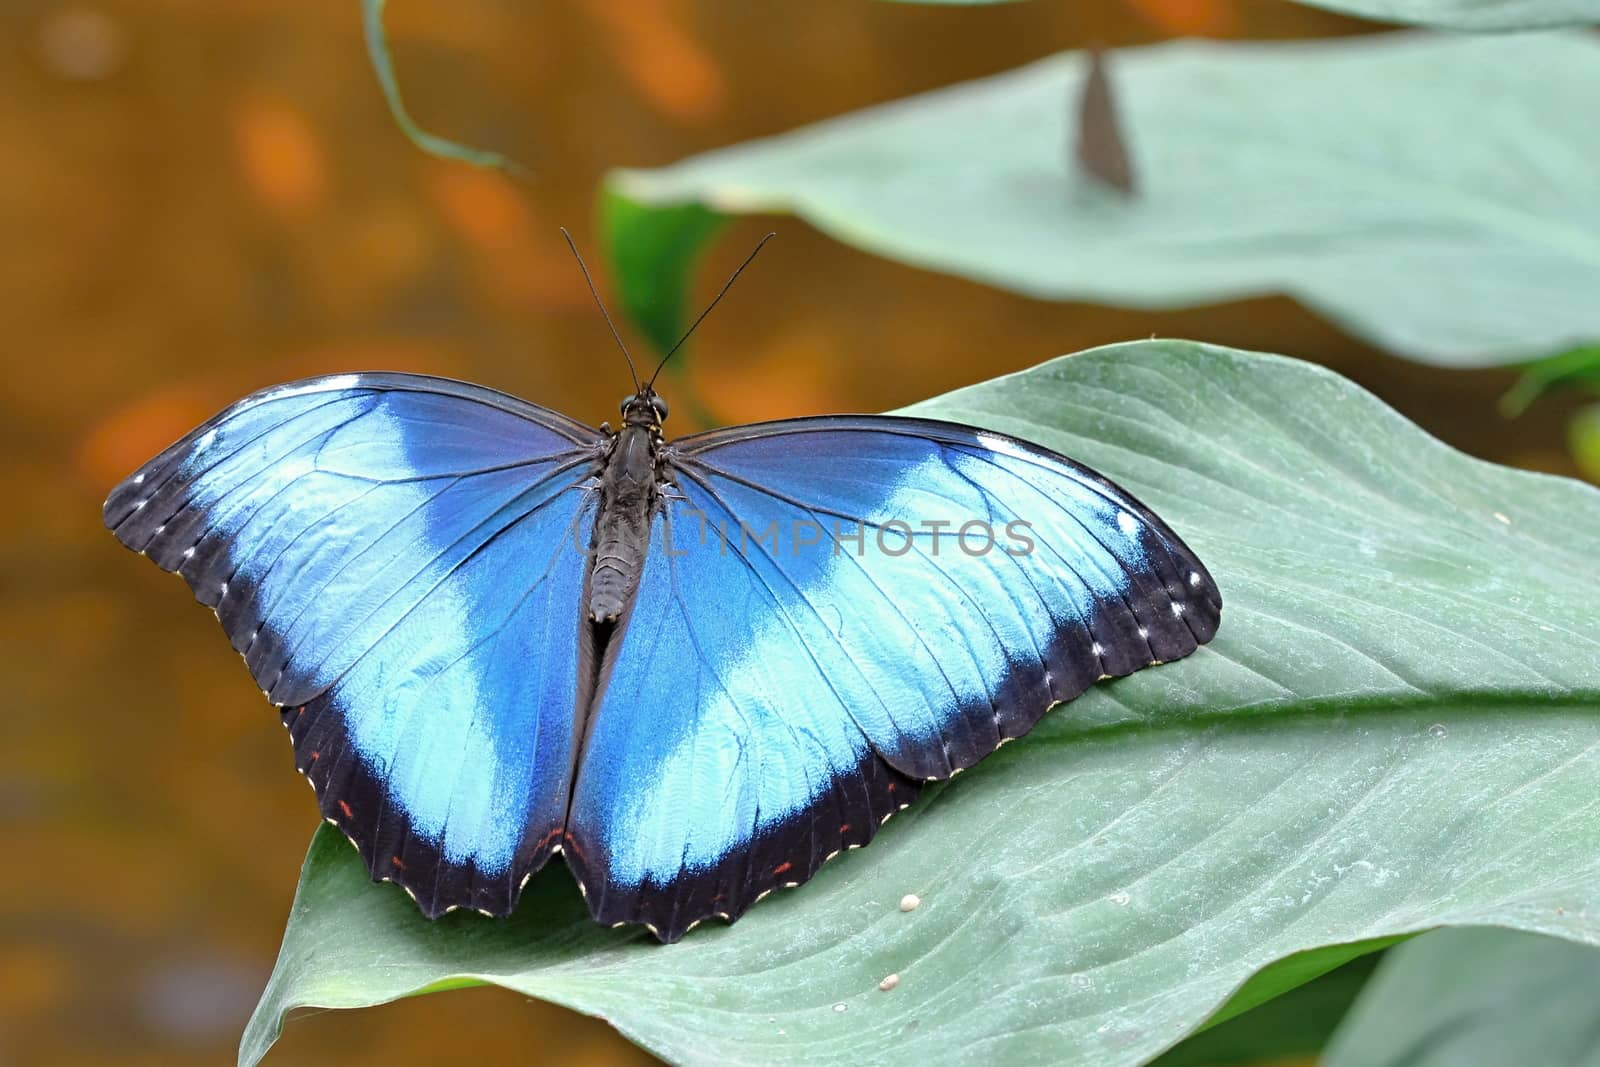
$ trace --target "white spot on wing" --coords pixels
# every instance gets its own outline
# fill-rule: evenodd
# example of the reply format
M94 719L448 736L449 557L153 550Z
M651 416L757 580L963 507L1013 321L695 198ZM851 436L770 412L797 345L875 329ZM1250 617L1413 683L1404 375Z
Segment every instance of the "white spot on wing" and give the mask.
M1117 524L1124 534L1131 536L1137 531L1137 521L1128 511L1119 511L1117 517Z
M1015 454L1016 450L1013 444L989 433L980 431L976 435L977 442L984 447L992 451L1007 454Z
M354 388L359 384L359 374L346 374L312 382L285 386L271 391L262 396L263 401L284 399L306 394Z

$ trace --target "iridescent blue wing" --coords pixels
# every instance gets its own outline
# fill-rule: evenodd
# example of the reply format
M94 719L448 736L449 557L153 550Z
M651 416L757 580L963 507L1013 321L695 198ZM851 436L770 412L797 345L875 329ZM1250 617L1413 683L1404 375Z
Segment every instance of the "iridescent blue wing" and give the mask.
M1220 615L1220 593L1199 560L1159 518L1105 478L1038 446L960 426L911 419L838 417L741 427L685 439L670 449L671 479L636 598L610 653L583 749L568 823L569 855L599 921L645 923L669 941L709 914L732 918L772 887L803 882L833 853L867 843L886 816L911 800L921 780L946 778L1031 728L1051 704L1075 697L1097 680L1186 656L1214 634Z
M215 614L293 736L297 765L316 788L322 812L354 840L373 875L401 883L430 917L457 905L507 914L527 874L541 866L559 840L568 798L580 676L579 607L594 495L584 489L603 447L598 433L555 413L477 386L404 374L358 374L304 381L258 393L234 405L169 448L113 490L104 507L105 522L124 544L182 576Z

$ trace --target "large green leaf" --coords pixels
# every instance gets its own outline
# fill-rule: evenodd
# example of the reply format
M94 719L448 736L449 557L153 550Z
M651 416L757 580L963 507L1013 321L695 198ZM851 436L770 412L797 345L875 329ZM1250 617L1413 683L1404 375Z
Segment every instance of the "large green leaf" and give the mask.
M1183 342L1146 342L1099 349L931 401L912 410L1025 436L1094 464L1157 508L1207 561L1226 598L1219 637L1192 657L1098 688L1047 716L1034 731L891 820L871 847L839 857L806 886L768 898L732 927L700 928L674 947L592 924L564 871L543 871L510 921L458 915L430 924L395 887L369 885L353 851L326 828L312 844L276 971L245 1037L241 1060L253 1064L295 1006L353 1007L452 985L490 981L610 1019L624 1034L671 1060L702 1063L1139 1062L1162 1051L1219 1010L1240 1011L1397 936L1445 924L1502 924L1600 943L1600 583L1600 493L1577 483L1478 463L1440 444L1344 378L1300 362ZM910 891L924 902L908 915L896 903Z
M1009 74L935 92L654 170L623 170L609 177L609 195L660 211L697 203L721 213L793 212L842 241L889 257L1037 296L1156 308L1285 291L1377 345L1417 360L1464 367L1538 358L1600 337L1600 201L1593 178L1600 169L1600 109L1582 103L1600 99L1600 37L1569 33L1472 38L1402 34L1318 43L1234 44L1183 42L1118 52L1109 62L1140 194L1132 199L1101 188L1070 168L1072 100L1085 71L1083 53L1064 54ZM693 259L678 248L655 264L631 257L629 270L667 270Z
M1515 1064L1600 1067L1600 950L1551 937L1499 929L1458 929L1429 933L1389 954L1337 1032L1322 1063L1329 1067L1498 1067Z

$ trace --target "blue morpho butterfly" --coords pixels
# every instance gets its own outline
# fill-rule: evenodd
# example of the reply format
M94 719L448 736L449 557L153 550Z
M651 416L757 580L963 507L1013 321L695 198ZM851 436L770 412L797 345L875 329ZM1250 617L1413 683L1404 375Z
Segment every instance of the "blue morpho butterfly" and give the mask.
M508 915L528 877L561 851L599 923L641 923L669 943L710 915L732 921L770 889L806 882L836 852L865 844L921 787L967 768L1097 681L1189 655L1216 632L1221 595L1200 561L1157 516L1103 476L1035 444L962 425L893 416L820 416L731 427L666 441L667 403L646 383L623 402L621 429L594 429L556 412L474 384L402 373L356 373L298 381L247 396L171 446L110 492L103 520L124 544L183 577L215 614L284 722L325 817L352 839L374 879L398 882L430 918L457 907Z

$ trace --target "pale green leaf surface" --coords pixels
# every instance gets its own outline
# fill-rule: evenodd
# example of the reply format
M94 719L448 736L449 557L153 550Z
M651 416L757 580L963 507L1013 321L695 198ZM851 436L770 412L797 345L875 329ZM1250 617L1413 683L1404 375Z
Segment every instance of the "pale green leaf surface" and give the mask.
M1600 1067L1600 949L1559 939L1500 928L1437 930L1396 949L1386 957L1336 1033L1323 1060L1324 1067L1502 1067L1521 1064L1554 1067Z
M1299 0L1304 3L1342 14L1392 23L1471 31L1513 31L1600 23L1600 3L1595 0ZM949 6L1005 2L1009 0L898 0L902 2Z
M1475 32L1505 32L1600 23L1600 3L1595 0L1298 0L1303 3L1343 14L1387 22Z
M565 871L542 872L510 921L460 915L429 924L394 886L373 886L333 829L314 841L276 971L245 1037L240 1059L254 1064L293 1007L367 1005L465 979L492 982L601 1016L665 1059L695 1063L1141 1063L1201 1025L1259 970L1235 1008L1289 988L1393 936L1448 924L1502 924L1600 944L1600 575L1600 493L1577 483L1478 463L1438 443L1350 382L1301 362L1176 341L1102 348L921 404L911 410L1022 435L1093 464L1158 509L1208 563L1225 596L1216 641L1187 659L1102 686L1049 714L1033 732L891 820L871 847L836 858L808 885L767 898L735 925L702 927L674 946L591 924ZM896 904L909 891L924 901L907 915ZM891 971L902 978L892 993L877 988Z
M615 171L609 190L642 206L671 210L694 202L723 213L792 212L842 241L884 256L1045 298L1164 309L1283 291L1367 340L1406 357L1442 365L1477 366L1535 359L1600 337L1600 199L1594 179L1600 163L1600 88L1600 37L1571 33L1470 38L1401 34L1331 42L1235 43L1181 42L1116 52L1108 61L1140 194L1125 198L1074 172L1070 157L1075 97L1084 74L1083 53L1065 54L1005 75L949 88L656 169Z
M1442 29L1476 32L1513 32L1517 30L1551 29L1558 26L1591 26L1600 21L1600 3L1595 0L1298 0L1302 3L1342 14L1354 14L1355 18Z

